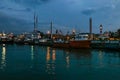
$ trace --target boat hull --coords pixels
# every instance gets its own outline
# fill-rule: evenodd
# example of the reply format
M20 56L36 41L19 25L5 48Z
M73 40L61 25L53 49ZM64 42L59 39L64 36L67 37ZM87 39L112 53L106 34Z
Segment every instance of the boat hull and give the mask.
M75 40L71 41L70 40L69 44L71 48L90 48L91 41L89 40L81 40L75 41L77 40L73 41Z
M77 49L82 48L90 48L91 41L89 40L81 40L79 41L69 41L69 43L55 43L54 42L53 47L62 48L73 48Z
M70 48L70 47L69 43L54 43L53 46L55 48Z

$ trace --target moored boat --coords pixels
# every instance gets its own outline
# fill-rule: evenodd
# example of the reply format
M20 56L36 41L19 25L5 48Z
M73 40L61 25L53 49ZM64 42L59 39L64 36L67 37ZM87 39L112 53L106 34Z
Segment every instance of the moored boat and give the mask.
M70 46L69 42L67 42L61 41L63 42L58 41L56 42L54 42L53 47L58 48L70 48Z
M76 35L75 35L74 39L69 41L69 44L71 48L90 48L91 40L89 40L89 35L85 33L81 33Z
M52 39L48 39L42 38L40 39L39 40L39 45L44 46L52 46L53 44L53 40Z
M13 44L13 42L14 42L12 38L8 38L7 36L4 36L0 37L0 43L5 44Z
M91 41L89 40L78 40L80 41L73 40L72 42L71 40L69 44L71 48L90 48L90 45Z
M59 48L57 47L62 48L73 48L77 49L82 48L90 48L91 40L89 40L89 35L85 33L79 33L81 34L76 34L74 38L68 41L58 41L54 42L53 47L56 47Z

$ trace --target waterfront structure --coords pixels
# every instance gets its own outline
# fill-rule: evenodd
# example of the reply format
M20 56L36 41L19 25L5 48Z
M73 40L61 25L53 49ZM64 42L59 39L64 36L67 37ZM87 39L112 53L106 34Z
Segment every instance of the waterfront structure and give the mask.
M5 43L10 44L8 43L13 43L14 39L14 34L12 33L7 34L3 32L1 33L0 34L0 43Z
M75 39L71 40L70 41L70 47L73 48L90 48L91 39L90 41L89 39L89 35L85 33L80 33L76 35L75 34Z
M96 49L96 48L99 49L106 49L115 50L119 50L120 52L120 40L92 40L91 43L91 48Z
M78 33L80 34L75 34L74 38L72 38L68 41L63 41L65 40L60 39L56 41L54 41L53 47L67 48L78 48L76 49L83 48L90 48L90 44L91 40L89 40L89 34L83 33Z

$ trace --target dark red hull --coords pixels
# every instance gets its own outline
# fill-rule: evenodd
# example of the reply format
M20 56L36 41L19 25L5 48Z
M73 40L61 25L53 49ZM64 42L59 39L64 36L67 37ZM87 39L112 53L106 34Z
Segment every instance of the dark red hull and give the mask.
M91 41L89 40L81 40L79 41L70 41L69 44L71 48L90 48Z
M55 43L54 42L53 47L62 48L77 48L75 49L80 48L90 48L91 41L89 40L81 40L79 41L71 41L68 43Z
M53 47L58 48L70 48L70 47L69 43L55 43L54 42Z

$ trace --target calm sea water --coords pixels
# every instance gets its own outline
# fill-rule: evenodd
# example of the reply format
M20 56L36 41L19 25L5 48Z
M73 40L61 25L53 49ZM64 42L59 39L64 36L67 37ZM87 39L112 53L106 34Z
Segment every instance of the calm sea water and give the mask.
M68 50L58 49L47 47L36 46L24 45L4 45L6 46L0 45L0 80L120 80L120 52L115 51L95 50L81 49L83 50Z

